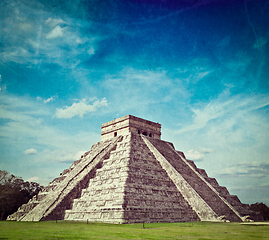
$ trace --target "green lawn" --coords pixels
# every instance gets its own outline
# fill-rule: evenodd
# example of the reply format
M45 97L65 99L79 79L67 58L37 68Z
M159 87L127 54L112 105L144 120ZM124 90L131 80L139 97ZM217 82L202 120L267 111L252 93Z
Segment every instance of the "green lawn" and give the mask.
M246 240L251 239L269 239L269 225L242 225L238 223L211 223L207 222L181 223L145 223L145 230L142 224L128 224L120 225L96 223L90 223L58 221L57 224L55 221L41 222L20 222L0 221L0 239L106 239L187 239L242 239Z

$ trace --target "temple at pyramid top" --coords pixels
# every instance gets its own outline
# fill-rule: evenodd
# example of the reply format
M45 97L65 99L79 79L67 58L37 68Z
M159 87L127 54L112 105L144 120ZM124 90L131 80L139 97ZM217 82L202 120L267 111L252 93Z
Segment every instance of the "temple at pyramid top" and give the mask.
M161 124L150 121L130 115L126 115L126 116L116 119L113 120L106 123L102 124L101 129L101 136L102 136L101 140L103 140L107 139L121 135L126 135L130 133L136 133L151 137L157 139L161 139Z

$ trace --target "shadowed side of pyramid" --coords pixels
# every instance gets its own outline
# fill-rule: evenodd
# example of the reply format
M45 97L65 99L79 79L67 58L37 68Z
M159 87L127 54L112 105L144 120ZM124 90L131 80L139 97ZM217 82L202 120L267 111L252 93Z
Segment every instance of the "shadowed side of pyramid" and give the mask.
M193 161L187 160L183 154L175 150L172 143L167 142L157 139L146 138L154 147L154 150L161 154L171 165L175 169L178 174L182 176L191 187L201 198L214 212L217 216L217 219L223 219L231 221L244 221L249 219L258 220L263 220L260 214L252 211L251 210L248 204L242 204L237 196L233 196L229 194L227 188L219 186L216 179L208 177L206 173L203 169L198 169ZM206 215L204 220L214 221L214 217L208 217ZM202 203L201 200L198 205ZM203 216L199 218L202 220Z

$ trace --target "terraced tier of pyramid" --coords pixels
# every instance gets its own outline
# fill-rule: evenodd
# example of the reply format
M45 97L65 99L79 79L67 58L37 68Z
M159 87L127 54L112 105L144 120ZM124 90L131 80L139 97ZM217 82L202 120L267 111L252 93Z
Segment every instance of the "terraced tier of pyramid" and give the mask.
M117 223L154 222L208 221L233 221L262 220L261 215L251 211L247 204L242 204L236 196L232 196L225 187L221 187L214 178L209 178L204 170L196 167L193 161L187 160L183 153L175 150L173 144L160 139L162 125L129 115L128 115L102 125L102 140L92 146L91 150L87 152L71 165L69 169L64 171L36 196L27 203L21 206L16 213L9 216L7 220L28 221L53 220L57 219Z

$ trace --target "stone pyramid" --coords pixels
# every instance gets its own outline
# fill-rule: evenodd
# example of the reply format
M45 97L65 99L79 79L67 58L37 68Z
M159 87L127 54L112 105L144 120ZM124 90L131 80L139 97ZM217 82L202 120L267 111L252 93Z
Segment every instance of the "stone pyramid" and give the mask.
M208 177L205 170L197 168L193 161L187 160L182 152L176 151L172 143L161 140L161 124L128 115L103 124L101 128L102 140L91 147L90 151L85 153L80 159L72 164L69 169L65 170L37 195L26 204L22 205L15 213L9 216L7 220L30 221L53 220L57 219L114 223L159 222L204 221L233 221L262 220L261 215L251 211L247 204L242 204L236 196L230 195L227 189L218 185L216 179Z

